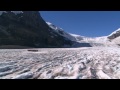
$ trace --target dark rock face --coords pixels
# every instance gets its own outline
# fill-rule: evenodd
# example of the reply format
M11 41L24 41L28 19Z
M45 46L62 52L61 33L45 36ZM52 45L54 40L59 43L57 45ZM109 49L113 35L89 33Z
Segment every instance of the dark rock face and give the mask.
M0 45L18 45L34 47L61 47L65 45L71 45L72 43L71 41L66 39L55 32L50 28L42 18L39 12L37 11L22 11L22 13L16 14L15 13L10 11L5 11L7 12L3 12L1 16L0 14Z

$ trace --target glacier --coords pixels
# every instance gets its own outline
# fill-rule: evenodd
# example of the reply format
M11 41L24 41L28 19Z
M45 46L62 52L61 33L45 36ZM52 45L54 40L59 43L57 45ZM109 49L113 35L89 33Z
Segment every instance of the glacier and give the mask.
M17 50L11 49L4 49L0 51L0 79L120 79L120 52L119 48L115 47L83 47L79 48L44 48L38 49L38 52L31 52L26 49L15 49Z

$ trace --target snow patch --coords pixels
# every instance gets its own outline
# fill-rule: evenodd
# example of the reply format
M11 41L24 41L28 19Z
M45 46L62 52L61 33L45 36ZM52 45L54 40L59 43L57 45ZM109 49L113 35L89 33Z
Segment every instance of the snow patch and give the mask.
M10 11L17 15L18 14L23 13L23 11Z
M10 11L12 12L16 15L24 12L22 11ZM0 11L0 15L4 14L2 13L8 13L5 11Z

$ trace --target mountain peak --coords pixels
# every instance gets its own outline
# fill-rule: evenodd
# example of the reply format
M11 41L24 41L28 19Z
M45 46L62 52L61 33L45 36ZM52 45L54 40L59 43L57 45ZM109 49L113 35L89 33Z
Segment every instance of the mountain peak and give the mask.
M120 28L119 28L113 32L109 35L108 36L109 39L113 39L118 37L119 35L120 37Z
M69 33L64 31L62 28L58 27L50 22L46 22L50 28L51 28L60 35L72 41L79 41L83 39L84 38L79 35Z

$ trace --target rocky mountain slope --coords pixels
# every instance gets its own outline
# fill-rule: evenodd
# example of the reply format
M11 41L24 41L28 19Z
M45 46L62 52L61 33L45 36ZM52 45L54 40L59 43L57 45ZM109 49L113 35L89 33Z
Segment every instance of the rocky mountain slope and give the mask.
M119 28L113 32L109 35L108 36L109 41L115 44L120 46L120 28Z
M120 29L119 29L115 31L109 35L108 36L94 37L87 37L79 35L69 33L65 32L62 28L60 28L53 24L49 22L46 22L49 26L51 28L57 33L62 36L74 42L73 43L71 46L72 47L95 47L99 46L110 47L119 47L120 42L119 44L120 38L119 40L120 36Z
M97 37L91 38L93 37L87 37L78 35L65 32L62 28L60 28L49 22L45 22L38 11L0 11L0 45L9 45L7 46L13 45L33 47L89 47L104 46L113 47L111 46L117 47L120 45L119 41L120 41L119 37L120 35L120 29L119 29L115 31L109 35L107 36Z
M83 36L78 35L74 34L71 34L66 32L61 28L60 28L53 24L49 22L46 22L49 26L51 28L57 33L62 36L72 41L78 41L83 40Z
M71 41L60 35L52 30L46 23L43 19L38 11L0 11L0 45L19 45L23 46L38 47L64 47L62 46L66 45L70 46L72 43Z

